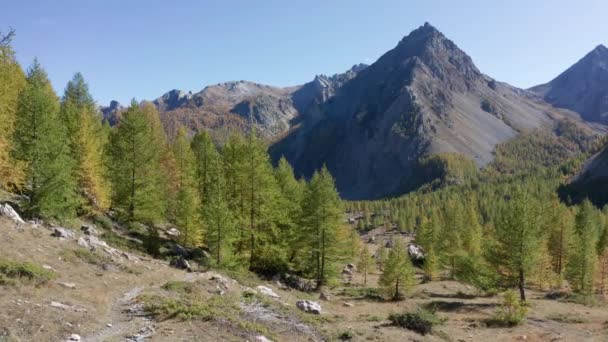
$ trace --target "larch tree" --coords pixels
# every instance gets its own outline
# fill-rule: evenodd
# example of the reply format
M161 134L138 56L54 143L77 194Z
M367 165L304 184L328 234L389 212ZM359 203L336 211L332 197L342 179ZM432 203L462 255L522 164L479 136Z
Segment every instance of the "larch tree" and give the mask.
M346 253L339 239L343 213L341 200L335 187L333 178L325 166L319 172L315 172L306 190L303 201L303 217L302 224L305 235L309 239L308 247L311 267L313 271L313 275L317 282L317 287L320 288L327 283L336 271L336 263L344 258Z
M575 232L574 245L575 247L570 256L567 267L567 278L575 291L584 295L592 295L594 290L595 274L597 267L597 262L598 258L597 253L598 231L599 224L598 220L597 211L593 205L589 200L585 200L581 205L575 219Z
M410 291L415 284L414 269L406 249L402 241L396 241L393 248L389 252L387 261L378 283L383 293L389 298L396 300L402 299L405 294Z
M158 142L154 136L148 117L142 110L137 102L133 100L130 107L123 115L119 124L112 133L110 142L112 187L113 191L113 208L117 210L124 220L130 222L141 222L152 226L163 219L165 208L163 198L165 192L161 167Z
M66 126L71 156L75 162L74 177L76 179L80 196L83 200L81 206L85 214L97 210L106 210L110 204L111 192L106 167L104 163L106 137L102 128L102 121L93 99L89 92L88 86L80 73L76 73L71 81L67 83L61 105L60 116Z
M433 280L437 278L439 270L439 264L440 238L439 238L441 231L439 219L435 211L433 211L430 216L420 227L417 232L415 242L423 248L425 253L425 258L423 268L426 279Z
M181 243L188 247L195 247L202 243L203 228L201 224L200 209L200 198L197 192L196 181L195 158L185 128L179 127L173 146L173 154L175 158L176 165L177 193L175 213L175 222L179 228L181 233L179 237Z
M36 60L28 71L26 87L19 96L16 124L15 123L13 157L25 164L25 184L27 197L26 208L29 216L62 219L73 217L75 213L76 202L75 183L72 177L73 162L69 155L65 128L59 118L59 102L45 72L38 62Z
M520 190L516 190L514 195L502 210L495 227L494 234L494 240L488 256L495 268L501 270L501 284L506 287L518 287L521 301L526 301L525 290L528 276L534 271L540 256L541 247L544 242L544 231L542 223L542 215L538 201L529 194Z
M220 158L219 154L209 134L204 130L195 134L192 140L191 145L194 154L195 162L195 172L197 184L196 184L198 191L201 204L204 205L206 201L207 196L212 180L211 175L213 167L217 166L218 159ZM227 191L223 187L222 191Z
M369 272L373 269L374 265L374 260L367 246L365 246L361 251L357 265L358 271L362 273L364 278L363 285L367 285L367 276Z
M25 76L15 57L11 44L14 35L14 31L10 31L6 34L0 33L0 140L0 188L10 190L13 188L18 188L22 185L23 177L23 165L13 158L10 153L12 146L19 95L24 88L26 83Z

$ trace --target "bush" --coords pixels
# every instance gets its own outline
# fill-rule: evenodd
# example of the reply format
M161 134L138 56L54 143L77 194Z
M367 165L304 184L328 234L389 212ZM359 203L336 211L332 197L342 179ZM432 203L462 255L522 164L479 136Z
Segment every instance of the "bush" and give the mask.
M393 325L405 328L416 332L423 335L431 333L434 326L441 324L444 321L432 312L427 310L419 309L417 311L398 314L394 313L389 315L388 319L390 320Z
M93 222L97 225L103 227L103 228L108 230L112 228L113 224L112 220L108 217L104 215L97 215L93 218Z
M22 263L4 259L0 259L0 285L16 285L18 281L23 281L37 285L43 284L55 278L55 273L36 264L28 262L22 262Z
M505 326L513 326L521 324L525 319L527 312L527 307L518 298L518 294L512 290L507 290L503 295L503 301L500 308L497 311L494 323Z
M216 296L207 299L196 296L187 296L176 299L164 297L156 295L139 296L139 301L143 303L144 309L147 313L160 320L164 320L176 318L183 320L191 320L196 319L206 321L224 318L229 318L237 312L238 308L234 304L224 297Z
M348 330L346 331L345 331L340 334L339 333L338 339L342 341L348 341L352 340L354 336L352 332Z

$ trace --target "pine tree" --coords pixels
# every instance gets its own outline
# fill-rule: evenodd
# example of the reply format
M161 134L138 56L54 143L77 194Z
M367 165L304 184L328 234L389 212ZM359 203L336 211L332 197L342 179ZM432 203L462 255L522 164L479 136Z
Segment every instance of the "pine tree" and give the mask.
M165 192L161 167L158 142L154 136L148 116L142 110L134 99L130 106L123 116L119 124L112 133L110 146L111 160L111 171L113 186L113 206L127 222L140 222L151 225L162 220L164 215L165 209L163 198Z
M76 73L66 87L61 106L60 115L67 128L67 134L69 138L70 155L75 162L74 177L77 181L80 195L83 199L83 207L85 214L95 209L104 210L109 207L111 194L104 161L104 145L106 138L103 131L101 117L89 92L88 86L80 73Z
M191 144L195 159L195 165L197 185L199 195L201 204L204 205L207 197L207 193L212 181L211 177L212 165L217 166L218 160L220 157L218 152L208 133L205 131L201 131L194 136ZM226 191L226 189L222 189L222 191Z
M10 153L12 146L19 95L25 87L26 81L24 73L16 60L14 52L10 46L15 31L11 31L3 35L0 31L0 38L3 42L0 46L0 188L9 189L14 187L18 188L22 185L23 177L23 165L13 158Z
M369 251L368 247L366 245L362 250L360 254L357 266L359 272L363 273L364 281L364 285L368 284L367 283L367 276L370 271L371 271L374 264L374 260Z
M526 301L525 290L527 278L535 268L539 258L541 247L544 242L541 208L536 199L532 198L528 193L518 190L502 211L495 228L494 235L495 240L490 249L488 257L495 268L501 270L502 283L507 287L518 286L521 301Z
M199 205L200 202L196 187L195 168L195 158L190 146L185 128L179 127L173 148L176 164L176 174L178 182L177 187L177 195L175 221L180 230L180 242L186 246L191 247L199 245L202 241L202 230Z
M425 253L425 258L423 268L426 278L430 280L438 278L439 266L438 254L440 249L440 241L439 237L440 231L440 223L437 214L433 211L429 219L421 225L417 232L415 242L423 248Z
M335 187L333 178L327 169L323 167L320 172L315 172L308 186L304 196L303 205L303 228L309 238L309 248L312 261L313 275L317 282L317 287L320 288L328 282L333 275L336 269L336 262L340 260L344 255L344 250L340 246L342 241L339 240L339 236L343 214L341 201Z
M68 155L67 136L58 116L59 108L59 101L53 90L45 72L36 60L28 71L27 82L25 88L19 97L17 116L14 135L15 147L13 151L13 157L25 164L26 186L28 198L26 209L30 216L61 219L69 218L74 216L76 202L74 181L72 177L73 162Z
M574 232L573 227L574 225L573 218L569 210L565 209L555 198L551 203L549 209L547 211L549 216L548 227L550 230L549 235L548 246L552 261L553 271L558 277L560 282L566 267L567 261L573 247Z
M567 267L567 278L575 291L585 295L591 295L594 290L595 273L597 266L598 219L596 210L588 199L581 204L579 211L576 216L574 245L576 246L570 256Z
M399 300L415 285L414 270L404 245L401 241L396 241L394 246L389 253L383 272L379 280L379 285L386 296L394 300Z

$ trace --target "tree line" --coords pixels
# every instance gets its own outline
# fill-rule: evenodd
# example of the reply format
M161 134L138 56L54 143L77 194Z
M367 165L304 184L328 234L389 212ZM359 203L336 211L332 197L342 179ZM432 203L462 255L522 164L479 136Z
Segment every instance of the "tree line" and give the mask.
M67 85L61 99L56 95L43 68L36 59L25 73L17 62L10 44L12 36L3 41L0 53L0 188L23 195L22 212L28 217L59 221L108 213L133 231L142 231L147 235L146 246L151 253L158 254L159 227L176 226L180 232L179 243L188 248L207 247L210 253L212 264L219 267L243 268L262 273L275 273L287 270L315 279L320 287L336 277L339 265L349 254L349 232L343 224L343 208L331 175L325 167L315 173L308 182L296 179L289 163L283 158L273 167L264 141L253 131L246 135L233 132L222 146L216 146L207 131L200 131L191 136L185 128L180 128L175 139L167 139L157 108L150 103L133 101L114 128L104 123L82 75L78 72Z

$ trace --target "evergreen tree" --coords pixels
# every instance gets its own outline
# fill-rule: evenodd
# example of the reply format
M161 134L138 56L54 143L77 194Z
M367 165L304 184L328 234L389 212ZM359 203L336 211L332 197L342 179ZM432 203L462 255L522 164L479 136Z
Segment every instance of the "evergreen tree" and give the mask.
M162 220L165 210L163 198L165 194L161 166L161 161L158 152L161 148L153 134L152 128L148 117L134 99L130 107L123 115L119 124L112 133L110 150L111 156L111 173L113 185L113 208L117 210L124 220L131 222L140 222L152 225Z
M401 241L396 241L393 248L389 251L388 259L386 263L382 274L379 280L379 285L386 296L394 300L400 299L415 285L414 270L405 247Z
M19 95L25 87L26 81L24 73L16 60L14 52L11 47L11 42L14 35L14 30L4 35L0 32L0 38L3 42L0 45L0 188L9 189L13 187L19 188L22 184L23 178L23 165L15 160L10 154L13 142L13 138Z
M343 215L342 204L334 184L334 181L327 168L323 167L320 172L315 172L309 184L304 196L303 205L303 227L309 240L310 255L312 258L313 275L317 282L317 287L320 288L328 282L336 270L336 262L342 259L345 251L341 247L341 241L338 239Z
M549 253L551 257L551 263L553 267L553 272L557 275L559 279L563 278L563 274L566 267L567 261L573 247L574 232L573 228L574 224L572 216L569 210L566 209L554 198L547 211L549 217L548 226L550 230L548 243Z
M18 99L18 108L14 136L15 145L12 156L26 165L26 193L29 197L25 207L30 216L63 219L73 217L75 213L75 186L72 174L73 161L69 158L66 133L58 117L59 107L59 101L53 90L45 72L36 60L28 71L26 86Z
M374 264L374 260L369 251L368 247L366 245L362 250L360 254L357 266L359 272L363 273L364 281L364 285L368 284L367 283L367 276L370 271L371 271Z
M204 205L207 197L207 193L212 181L211 176L212 166L217 166L218 160L220 157L218 152L209 135L206 131L201 131L194 136L191 143L193 152L194 152L197 186L201 204ZM222 191L226 191L226 189L222 189Z
M429 219L422 224L416 235L416 243L424 249L425 257L423 268L426 278L430 280L434 280L438 277L439 267L439 263L438 256L440 248L439 244L440 240L439 236L440 232L440 223L437 214L433 211Z
M75 162L74 177L77 181L80 194L83 199L83 208L85 213L95 209L105 210L109 207L111 195L104 162L104 145L106 138L103 131L101 117L89 92L88 86L80 73L76 73L66 87L61 105L60 116L67 128L67 134L69 138L70 155Z
M596 210L589 200L585 200L582 204L575 220L575 234L574 243L576 247L571 253L567 267L567 276L570 283L575 291L585 295L589 295L593 294L594 288L595 274L597 266L598 219Z
M544 241L541 210L538 201L525 192L517 190L514 196L503 209L496 225L494 235L495 243L491 245L488 256L495 269L501 269L502 285L507 287L518 286L521 301L526 301L525 290L527 277L533 272L539 259L541 247Z
M195 168L195 158L190 146L185 128L181 127L178 130L173 149L176 163L176 173L178 182L177 187L177 195L175 221L181 231L180 238L180 242L186 246L190 247L199 245L202 241L202 232L199 204L199 198L196 187Z

